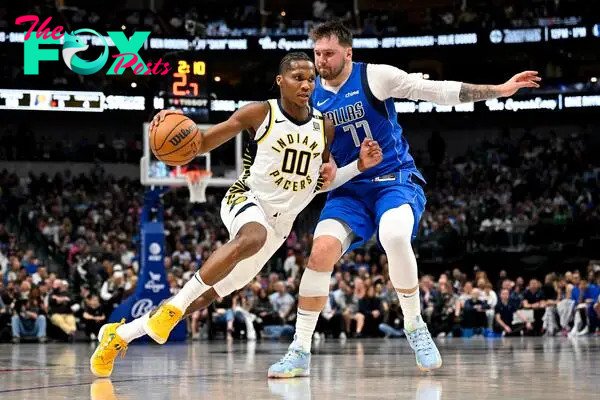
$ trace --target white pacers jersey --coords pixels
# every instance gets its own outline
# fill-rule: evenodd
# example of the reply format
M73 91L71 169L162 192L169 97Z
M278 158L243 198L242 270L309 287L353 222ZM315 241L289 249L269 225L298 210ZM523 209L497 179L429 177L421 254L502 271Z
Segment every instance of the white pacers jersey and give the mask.
M267 100L270 107L269 114L257 130L254 140L250 142L243 156L244 172L240 179L229 189L228 200L234 202L237 195L250 190L268 212L287 214L299 214L310 202L323 185L323 181L320 177L320 168L322 164L322 154L326 147L326 138L324 132L324 121L321 112L311 107L306 121L298 121L283 110L279 100Z

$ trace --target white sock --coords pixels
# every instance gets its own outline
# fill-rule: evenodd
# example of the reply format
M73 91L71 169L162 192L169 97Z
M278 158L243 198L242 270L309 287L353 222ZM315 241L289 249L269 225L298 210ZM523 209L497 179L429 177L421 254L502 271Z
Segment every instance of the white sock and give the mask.
M193 275L193 276L184 286L175 297L167 303L176 307L183 312L187 309L190 304L204 293L212 287L207 285L202 281L200 274L200 270Z
M309 311L298 308L297 312L296 331L296 337L295 341L300 344L305 352L310 352L311 350L312 338L320 312L316 311Z
M421 308L419 292L418 287L414 292L409 294L405 293L397 292L397 293L404 318L405 321L409 321L412 325L418 320L420 321Z
M149 318L149 312L141 317L134 320L130 322L120 326L116 329L116 333L126 342L129 343L134 340L145 335L144 324Z

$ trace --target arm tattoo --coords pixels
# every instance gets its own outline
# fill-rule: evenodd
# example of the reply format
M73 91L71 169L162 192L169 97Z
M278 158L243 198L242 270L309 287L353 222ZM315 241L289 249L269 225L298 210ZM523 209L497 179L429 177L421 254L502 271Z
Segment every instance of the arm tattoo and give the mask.
M477 85L465 83L462 83L461 88L459 94L459 99L461 103L468 102L473 102L480 101L497 98L501 96L500 92L495 86L491 85Z

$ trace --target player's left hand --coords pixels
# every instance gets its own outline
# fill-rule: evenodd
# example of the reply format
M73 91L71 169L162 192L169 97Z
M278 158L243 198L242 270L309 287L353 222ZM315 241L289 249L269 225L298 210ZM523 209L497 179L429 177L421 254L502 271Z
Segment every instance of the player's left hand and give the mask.
M337 170L337 165L331 159L330 162L325 163L321 165L320 172L320 176L323 178L324 182L321 188L321 192L327 190L328 188L334 180L336 176Z
M499 85L502 98L503 97L509 97L515 94L519 89L524 88L540 88L539 82L543 79L538 76L538 71L524 71L513 76L513 77L503 84Z
M362 172L378 164L383 160L383 156L382 151L378 143L374 139L365 138L361 145L358 164L358 169Z

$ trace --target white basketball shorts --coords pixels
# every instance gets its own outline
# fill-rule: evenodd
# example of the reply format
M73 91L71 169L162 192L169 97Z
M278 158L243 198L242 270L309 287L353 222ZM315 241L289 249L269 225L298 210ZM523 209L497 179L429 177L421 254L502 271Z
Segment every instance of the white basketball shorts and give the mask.
M233 239L244 225L251 222L255 222L264 226L267 231L267 238L263 247L254 255L238 263L226 277L217 283L213 287L220 297L224 297L246 286L261 271L264 266L286 240L290 232L296 216L284 215L268 215L258 200L251 191L230 197L228 192L221 204L221 217L223 222L230 234L230 239Z

